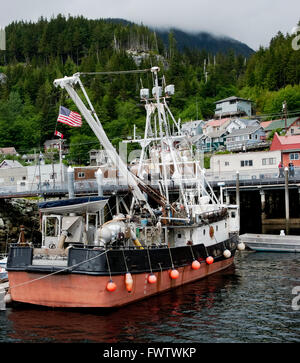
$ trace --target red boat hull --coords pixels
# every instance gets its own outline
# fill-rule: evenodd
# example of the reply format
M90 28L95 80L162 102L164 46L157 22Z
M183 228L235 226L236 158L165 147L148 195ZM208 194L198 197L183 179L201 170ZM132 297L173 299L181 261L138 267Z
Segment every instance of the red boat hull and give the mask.
M157 279L156 283L150 284L148 280L149 273L132 274L133 282L133 287L130 293L126 290L125 279L125 274L113 276L113 281L117 286L116 290L112 292L107 291L106 286L110 276L94 276L86 274L59 274L49 275L36 272L14 271L8 271L10 286L10 290L12 301L27 303L51 307L80 308L106 308L123 306L130 303L180 286L187 283L200 279L229 267L233 262L233 257L209 265L203 262L199 270L193 270L190 265L177 268L180 276L176 279L171 279L169 274L170 270L166 270L161 272L155 272Z

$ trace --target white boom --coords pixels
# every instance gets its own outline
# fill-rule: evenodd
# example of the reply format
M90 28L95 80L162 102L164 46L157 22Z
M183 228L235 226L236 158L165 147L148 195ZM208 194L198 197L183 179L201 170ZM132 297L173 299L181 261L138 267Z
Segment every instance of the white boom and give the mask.
M72 75L74 76L57 79L53 82L55 87L59 86L67 91L70 96L89 125L101 144L102 144L108 155L111 159L116 165L119 169L124 178L127 179L128 185L132 188L134 196L136 200L144 203L144 205L148 210L153 217L154 215L153 210L149 205L145 197L141 191L135 178L133 174L128 170L127 166L120 157L111 143L108 138L101 124L96 115L94 110L89 111L86 106L77 93L74 88L74 85L78 83L82 89L84 95L89 105L91 106L91 103L83 86L81 82L78 74ZM92 114L92 113L96 116L96 121Z

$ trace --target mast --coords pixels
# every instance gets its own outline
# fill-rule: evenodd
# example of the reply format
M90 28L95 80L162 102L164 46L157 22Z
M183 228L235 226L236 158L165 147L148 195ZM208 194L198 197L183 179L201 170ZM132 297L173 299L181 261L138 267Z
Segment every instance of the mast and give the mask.
M179 171L177 162L172 141L169 132L165 111L165 106L166 102L160 103L159 89L158 82L158 75L159 67L152 67L151 71L154 73L155 77L156 100L157 106L161 143L161 150L162 164L164 174L166 197L169 202L167 178L164 159L164 153L163 149L164 145L163 140L164 142L163 133L163 125L165 132L165 140L169 148L174 167L175 173L178 177L179 186L181 195L185 209L188 216L190 215L188 206L182 183L182 179L181 175Z
M69 95L89 125L101 144L102 144L108 155L115 164L119 169L121 173L128 182L128 185L132 188L133 194L136 200L142 203L146 209L147 208L151 216L155 217L154 213L140 189L137 181L131 172L127 169L127 165L123 161L117 153L115 149L109 140L100 122L96 116L96 114L93 108L90 112L86 106L77 93L74 88L74 85L79 84L87 101L90 106L91 103L83 86L81 82L78 74L74 74L73 76L69 77L65 77L60 79L56 79L54 82L55 87L59 86L67 91Z

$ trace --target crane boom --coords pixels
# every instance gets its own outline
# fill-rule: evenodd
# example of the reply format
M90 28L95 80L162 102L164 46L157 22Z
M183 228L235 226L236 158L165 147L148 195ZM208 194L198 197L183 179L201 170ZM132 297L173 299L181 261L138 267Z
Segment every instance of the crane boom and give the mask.
M108 138L100 122L96 116L97 122L91 113L95 114L94 109L93 112L89 111L84 103L75 90L74 87L78 82L82 89L86 99L90 105L91 104L86 92L81 82L80 81L79 74L74 74L73 76L56 79L54 82L55 87L59 86L67 91L69 95L79 110L102 145L111 159L116 165L116 167L119 167L120 172L127 181L133 192L134 196L136 200L144 203L144 207L147 208L151 215L154 217L153 211L139 187L138 183L135 179L134 175L128 170L127 166L120 157L111 143Z

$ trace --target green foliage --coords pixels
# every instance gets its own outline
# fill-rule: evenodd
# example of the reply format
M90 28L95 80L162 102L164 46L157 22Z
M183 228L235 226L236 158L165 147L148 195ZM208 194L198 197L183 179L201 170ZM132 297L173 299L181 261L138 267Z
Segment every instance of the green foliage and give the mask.
M267 138L267 140L272 141L274 137L275 133L277 133L279 135L284 135L285 133L285 132L282 128L279 128L272 130L269 134Z
M67 159L70 164L82 165L86 165L89 161L89 152L90 150L95 148L99 148L99 144L97 140L96 141L94 136L81 135L79 134L77 135L71 136L70 141L70 145L69 152L67 156Z
M165 46L158 34L141 25L109 19L88 20L81 16L76 17L59 15L48 20L42 17L36 23L20 21L11 23L6 27L7 41L7 52L0 51L0 72L6 75L5 81L0 82L0 147L14 146L20 154L27 153L33 148L41 149L45 140L53 138L55 128L64 134L69 144L70 152L67 162L86 163L88 160L88 151L98 145L94 135L85 121L80 129L56 123L59 106L63 105L71 110L78 111L66 92L53 86L53 80L77 72L107 71L139 69L149 68L153 65L158 65L165 76L166 84L175 84L175 95L168 102L176 119L181 118L182 122L191 120L212 118L215 110L214 101L234 95L253 100L258 114L280 114L282 109L282 101L287 100L288 111L300 110L300 51L293 50L291 46L292 36L279 33L271 40L269 47L260 49L248 59L230 50L217 53L192 48L178 49L178 31L170 32ZM145 117L145 109L139 105L139 90L141 86L152 89L153 85L151 73L144 74L83 76L82 80L99 118L109 138L117 145L119 140L133 134L133 125L136 124L138 135L143 136ZM135 64L133 54L141 54L146 51L149 58L143 58L139 66ZM136 145L129 144L130 150L136 149Z

